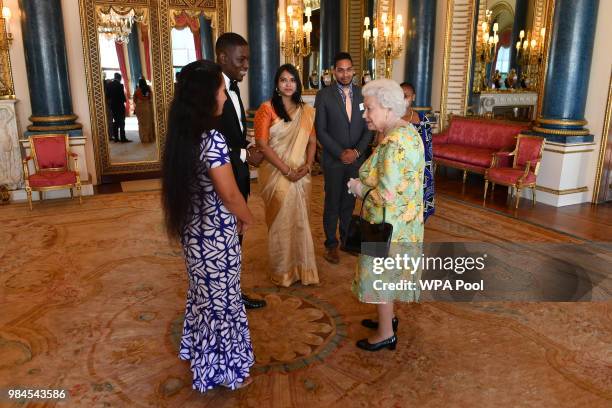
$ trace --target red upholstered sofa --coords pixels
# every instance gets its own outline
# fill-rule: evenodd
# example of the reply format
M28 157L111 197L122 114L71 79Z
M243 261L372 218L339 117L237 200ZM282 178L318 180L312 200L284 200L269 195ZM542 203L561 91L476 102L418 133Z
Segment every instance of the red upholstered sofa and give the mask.
M497 152L514 150L516 143L516 138L520 132L529 129L529 124L524 122L515 122L457 116L451 116L449 126L442 132L433 136L433 155L435 164L456 168L464 171L463 178L464 183L467 171L482 174L491 166L493 155Z

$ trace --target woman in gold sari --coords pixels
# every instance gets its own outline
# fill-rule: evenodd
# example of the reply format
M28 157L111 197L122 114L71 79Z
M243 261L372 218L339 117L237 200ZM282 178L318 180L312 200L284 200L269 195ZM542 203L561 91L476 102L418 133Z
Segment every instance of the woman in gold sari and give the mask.
M135 92L133 98L135 106L135 112L138 121L139 135L141 143L151 143L155 141L152 96L151 89L144 78L140 78L138 87Z
M314 131L314 120L315 110L301 100L302 87L297 69L290 64L285 64L278 69L274 79L275 89L271 99L262 104L255 115L255 136L257 144L265 159L258 171L258 177L261 188L260 192L265 204L266 222L268 226L268 238L270 278L274 284L287 287L299 280L304 285L319 283L309 219L311 184L310 172L316 149L316 139Z

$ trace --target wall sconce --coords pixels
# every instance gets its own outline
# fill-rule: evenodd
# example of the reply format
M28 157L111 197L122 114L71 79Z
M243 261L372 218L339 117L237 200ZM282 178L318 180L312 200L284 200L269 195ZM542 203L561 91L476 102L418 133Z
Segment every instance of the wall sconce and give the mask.
M386 13L382 13L381 21L374 21L372 30L370 27L370 18L366 16L364 19L364 28L362 36L363 39L364 53L367 59L378 58L383 58L385 62L385 78L391 78L392 72L392 64L393 60L398 58L403 48L404 36L405 32L402 15L398 14L395 20Z
M10 31L10 20L12 16L12 15L11 11L9 7L4 6L3 8L2 6L2 18L4 21L5 37L8 43L9 48L11 44L13 39L12 33Z
M291 61L298 71L301 72L301 62L303 57L308 57L311 53L311 35L313 28L311 20L312 12L311 7L306 7L303 11L300 5L295 4L293 5L288 5L284 17L279 11L279 22L280 42L281 52L284 56L286 61ZM306 22L303 21L302 13L306 19Z

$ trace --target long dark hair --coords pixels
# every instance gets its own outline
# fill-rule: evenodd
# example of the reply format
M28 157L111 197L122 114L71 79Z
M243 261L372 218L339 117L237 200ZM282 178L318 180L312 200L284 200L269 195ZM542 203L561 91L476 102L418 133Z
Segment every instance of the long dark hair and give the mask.
M271 99L271 103L277 115L286 122L292 121L284 106L280 92L277 91L278 87L278 83L283 72L287 72L292 75L296 82L296 92L291 96L292 101L299 105L303 104L301 95L302 93L302 84L297 69L291 64L285 64L278 68L274 78L274 83L275 89L273 92Z
M164 210L165 224L168 235L173 238L179 238L188 219L191 195L190 188L196 174L200 149L201 134L214 128L218 119L215 115L217 110L216 94L223 81L220 66L213 62L204 60L199 60L186 65L181 71L169 112L168 125L162 167L162 205Z
M150 87L147 83L145 79L141 77L139 80L138 85L142 93L145 97L148 96L148 95L150 91Z

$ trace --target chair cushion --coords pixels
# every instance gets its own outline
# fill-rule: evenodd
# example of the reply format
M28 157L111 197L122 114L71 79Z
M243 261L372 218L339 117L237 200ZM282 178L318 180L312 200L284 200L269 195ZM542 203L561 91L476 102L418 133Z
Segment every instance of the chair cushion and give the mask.
M434 155L437 157L443 158L474 165L482 167L490 167L492 160L492 156L495 151L494 149L484 148L454 144L443 144L439 145L434 145Z
M39 169L56 168L67 167L66 138L64 135L49 137L32 137L33 147L36 153L36 158Z
M518 180L523 176L524 170L520 169L510 168L490 168L487 173L487 179L492 182L503 184L513 185L517 184ZM522 183L523 185L532 184L536 182L536 177L534 173L530 171L527 176Z
M76 183L76 172L70 171L41 171L37 173L30 176L28 180L29 180L30 187L34 188L60 186L72 184Z

